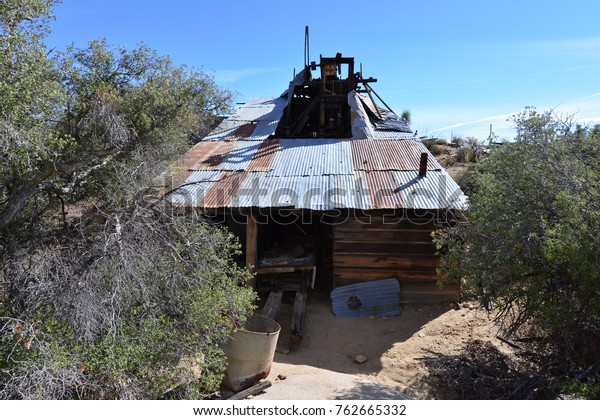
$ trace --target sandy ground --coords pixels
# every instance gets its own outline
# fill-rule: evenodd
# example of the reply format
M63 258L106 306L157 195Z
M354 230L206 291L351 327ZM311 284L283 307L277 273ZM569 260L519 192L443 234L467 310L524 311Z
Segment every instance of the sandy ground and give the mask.
M312 290L308 298L306 314L305 334L301 343L295 345L289 344L290 317L293 304L284 297L279 321L282 327L272 368L268 378L272 386L253 398L269 400L366 399L436 399L435 391L427 380L428 373L422 358L432 356L431 351L446 354L458 353L467 340L478 339L491 341L499 348L506 346L495 338L496 331L486 311L477 308L475 303L459 306L450 304L428 305L402 305L401 316L386 318L337 318L332 315L329 296ZM360 365L355 361L356 355L364 355L368 360Z

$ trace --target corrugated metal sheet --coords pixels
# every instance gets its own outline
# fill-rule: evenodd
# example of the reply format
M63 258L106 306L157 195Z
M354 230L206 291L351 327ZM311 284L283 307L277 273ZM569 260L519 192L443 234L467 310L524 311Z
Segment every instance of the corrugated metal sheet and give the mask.
M210 147L214 145L208 145L207 149L211 149L211 152L199 158L189 169L198 170L206 169L207 170L212 170L219 169L222 162L228 154L233 147L234 142L229 141L227 142L216 141L214 142L210 142L217 146L216 148ZM196 145L197 146L201 144L206 142L201 142Z
M201 141L192 147L180 160L177 164L186 169L190 169L194 167L197 163L202 161L206 159L214 153L218 148L222 146L223 142L219 142Z
M230 207L233 199L238 193L238 191L247 174L246 172L221 172L221 176L213 182L211 187L205 193L199 205L205 208L219 208Z
M220 123L204 140L225 140L240 137L244 139L257 140L266 139L269 135L274 134L276 126L282 115L286 102L286 98L252 98L232 116ZM252 125L253 129L247 136L242 136L243 132L238 132L242 127L249 132Z
M455 208L462 208L466 203L466 198L457 184L445 171L428 171L426 177L419 177L417 171L402 172L398 171L393 173L399 185L399 189L405 201L406 208L417 209L432 209Z
M181 184L180 188L179 188L169 195L169 199L173 204L185 206L196 206L203 201L202 199L206 191L212 186L214 181L223 173L220 171L190 171L189 174Z
M247 170L257 152L260 148L262 141L238 141L233 142L231 150L224 156L219 166L219 170L230 171L240 171Z
M336 288L331 292L332 306L333 313L337 317L365 317L369 316L378 317L383 317L396 316L400 315L399 298L400 300L400 286L398 280L394 278L378 280L363 283L359 283Z
M198 143L172 167L173 177L184 186L172 200L176 204L202 206L209 208L230 207L287 207L299 209L328 210L343 208L364 209L384 209L405 208L416 209L461 208L467 200L458 187L424 146L409 133L381 132L381 139L266 139L274 132L287 98L264 99L260 98L248 102L232 119L224 121L208 138ZM356 102L353 111L354 122L358 128L362 127L373 136L379 136L370 124L362 103L349 95L349 100ZM421 153L429 153L428 174L424 179L417 176ZM397 140L406 135L408 140Z
M274 158L280 147L279 143L279 139L268 139L263 141L262 141L257 151L253 157L251 162L247 168L248 171L267 171L271 169Z
M365 177L369 195L373 208L385 209L406 208L406 203L401 192L400 185L393 172L383 171L376 171L372 172L366 172Z
M373 140L369 139L356 139L351 141L352 153L354 166L355 170L374 171L399 170L404 171L419 170L421 154L428 153L428 170L442 169L437 161L422 143L410 140L406 141Z
M273 176L302 176L339 175L350 175L354 173L352 159L352 154L348 140L340 139L282 139L280 143L281 147L275 158L273 165Z

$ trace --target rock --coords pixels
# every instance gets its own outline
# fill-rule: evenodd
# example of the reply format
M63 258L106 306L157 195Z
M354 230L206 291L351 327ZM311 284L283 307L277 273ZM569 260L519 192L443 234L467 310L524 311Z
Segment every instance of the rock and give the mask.
M276 377L280 380L284 380L288 377L287 376L283 374L280 374Z
M422 332L421 331L418 335L420 338L421 336L421 338L426 336L426 334Z
M473 304L469 304L468 307L469 310L471 310L475 309L475 306Z
M361 364L365 363L368 359L367 357L361 354L362 355L357 355L355 358L355 362L359 364Z
M288 349L277 349L276 352L284 355L288 355L290 352L290 350Z

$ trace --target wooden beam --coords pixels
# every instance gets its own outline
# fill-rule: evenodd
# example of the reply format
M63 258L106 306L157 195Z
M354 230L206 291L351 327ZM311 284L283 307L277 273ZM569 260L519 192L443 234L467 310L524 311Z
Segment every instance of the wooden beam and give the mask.
M291 332L290 341L294 344L298 344L301 340L303 336L304 330L305 313L306 301L307 297L306 294L298 291L295 296L295 301L292 315Z
M237 393L226 399L229 400L242 400L252 395L258 394L267 388L271 386L271 382L267 380L255 385L247 389Z
M258 224L254 218L251 214L247 216L246 237L246 268L250 270L250 271L254 271L257 263L257 242ZM254 287L256 282L254 277L250 282L252 287Z
M276 321L279 314L283 293L282 289L277 291L271 291L269 295L266 303L261 312L262 315L266 317Z

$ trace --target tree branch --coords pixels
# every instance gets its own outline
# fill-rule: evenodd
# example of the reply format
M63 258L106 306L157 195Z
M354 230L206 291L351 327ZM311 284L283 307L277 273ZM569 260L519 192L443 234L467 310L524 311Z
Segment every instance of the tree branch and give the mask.
M6 228L14 219L19 212L25 205L27 201L41 191L53 192L57 194L64 195L71 193L76 185L81 183L84 179L94 172L106 165L119 152L115 147L110 149L100 150L92 152L81 160L70 163L64 163L49 165L34 176L29 181L17 183L12 190L5 208L0 214L0 229ZM60 187L50 182L46 182L50 177L57 173L71 176L81 169L101 158L105 158L100 163L88 169L77 175L73 176L72 180L64 187Z

